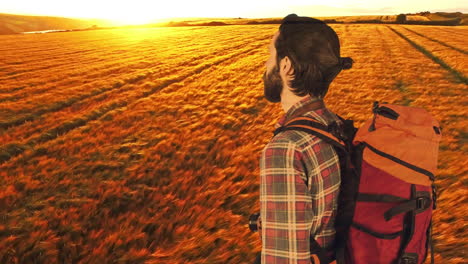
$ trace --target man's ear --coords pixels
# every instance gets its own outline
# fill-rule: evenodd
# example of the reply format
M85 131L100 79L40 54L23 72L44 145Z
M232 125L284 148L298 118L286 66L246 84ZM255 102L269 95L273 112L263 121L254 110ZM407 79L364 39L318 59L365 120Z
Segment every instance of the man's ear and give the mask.
M290 78L294 76L294 72L295 72L293 67L291 61L288 56L285 56L281 61L281 71L284 72L287 77Z

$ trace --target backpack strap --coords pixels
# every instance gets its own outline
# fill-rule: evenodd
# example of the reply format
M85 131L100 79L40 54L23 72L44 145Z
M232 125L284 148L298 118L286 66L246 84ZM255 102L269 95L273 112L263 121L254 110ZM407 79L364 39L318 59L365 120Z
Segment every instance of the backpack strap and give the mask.
M275 137L279 133L288 130L297 130L306 132L315 136L321 139L332 146L337 152L348 154L349 147L346 143L347 139L341 132L343 129L336 124L335 122L327 126L314 119L309 117L300 116L292 119L287 122L282 126L275 129L274 133ZM311 262L314 264L334 264L339 263L337 258L335 261L335 252L327 252L311 235L310 240L310 244ZM343 121L342 117L338 117ZM348 160L347 156L346 160Z
M308 117L297 117L292 119L282 126L277 128L274 132L274 136L283 131L290 130L296 130L303 131L309 133L338 148L345 149L346 147L345 143L340 139L336 136L332 134L330 130L332 126L327 126L319 122L312 118Z
M431 250L430 248L431 254L431 264L432 264L436 263L434 261L434 244L432 238L432 219L429 226L429 236L428 238L430 246Z
M413 237L416 223L416 214L415 210L408 210L404 218L404 228L403 233L401 238L402 240L397 264L414 264L418 263L418 254L406 252L406 249ZM411 199L414 199L416 196L416 188L414 184L411 184Z

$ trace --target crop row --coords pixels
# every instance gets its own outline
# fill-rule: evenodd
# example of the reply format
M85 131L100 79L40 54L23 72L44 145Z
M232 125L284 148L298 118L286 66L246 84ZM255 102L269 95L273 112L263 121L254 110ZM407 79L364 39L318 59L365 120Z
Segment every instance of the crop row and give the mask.
M204 47L211 44L200 43L199 45L192 45L178 46L171 48L160 48L156 45L143 47L130 51L125 55L107 58L107 56L95 55L96 58L102 58L89 64L84 64L79 60L80 66L77 62L73 63L73 57L68 59L74 67L69 70L61 70L54 69L53 72L38 73L35 81L35 76L25 80L29 87L25 86L21 86L21 82L9 82L11 89L16 91L8 93L8 95L0 96L0 102L9 100L13 100L20 104L19 100L27 96L29 100L34 100L31 95L39 94L58 89L62 92L69 88L74 88L79 85L99 85L103 78L108 79L113 77L126 79L124 75L130 76L136 72L158 65L162 65L167 68L172 66L176 67L180 60L185 59L185 64L190 64L192 60L202 58L203 55L214 53L223 48L230 48L237 42L230 39L218 43L219 48L213 47ZM174 56L171 50L178 50L178 56ZM54 72L59 70L60 74ZM7 81L4 85L8 85ZM195 53L198 56L194 57Z
M463 54L468 55L467 47L465 43L463 37L462 39L460 35L446 34L447 36L443 36L445 35L438 32L431 31L426 29L427 30L421 29L412 29L407 27L403 27L407 30L415 34L444 46L450 48ZM443 41L442 41L438 39L443 39Z
M98 69L89 67L101 60L100 67L110 70L116 70L130 66L129 64L133 62L153 60L158 61L162 61L167 60L169 56L181 55L181 53L192 53L198 48L202 50L206 50L212 46L212 41L206 36L196 43L199 45L190 45L191 37L178 34L159 35L157 30L153 35L148 35L146 39L142 39L134 44L132 39L120 39L113 41L105 41L95 45L100 49L85 56L82 54L72 54L70 58L65 56L58 62L51 60L45 60L49 54L40 54L34 55L42 59L39 63L42 70L36 69L29 64L25 64L21 68L17 68L12 72L25 71L25 73L8 77L11 82L3 81L2 86L6 88L1 90L7 92L13 89L18 90L33 86L34 90L37 87L41 88L43 85L50 86L57 85L53 82L60 80L68 79L70 74L81 76L86 79L88 73ZM88 50L90 47L76 47L71 43L62 47L60 54L67 50ZM222 42L229 43L230 39L225 37ZM232 40L237 36L232 36ZM173 51L177 50L177 54ZM7 86L10 90L6 90Z
M108 255L107 250L114 242L112 235L120 237L135 237L134 234L142 234L142 245L153 251L177 240L189 240L192 235L206 235L197 245L186 243L187 248L196 246L203 249L199 254L204 255L212 253L208 248L217 237L210 234L214 228L233 227L230 237L237 237L240 232L247 232L242 225L244 219L232 212L230 208L237 208L238 201L231 199L241 191L238 184L231 184L231 178L242 178L246 169L224 175L221 167L230 158L219 151L229 142L233 142L249 114L236 113L237 106L242 106L245 111L256 111L249 106L259 100L252 95L258 95L261 90L247 90L236 89L252 78L256 68L257 87L265 54L258 52L268 43L263 40L255 50L242 52L232 50L226 60L189 77L182 83L173 83L160 92L113 111L81 128L38 147L35 152L23 153L28 161L26 165L21 157L2 165L2 179L21 187L24 182L24 191L37 193L42 198L32 199L19 193L14 195L14 204L35 208L38 222L46 217L50 219L50 211L54 211L52 222L61 219L67 220L83 232L80 246L89 245L76 254L92 249L104 249L91 252L84 261L101 257L118 257ZM17 241L31 232L31 227L22 221L14 233ZM114 251L116 255L126 254L134 245L134 241L128 241ZM44 228L53 232L48 235L44 234L41 239L46 240L64 228L59 224ZM15 214L15 209L7 214L8 224L25 216ZM249 249L248 242L239 245L244 252ZM222 224L215 221L222 214L225 218ZM225 245L216 249L224 256ZM44 198L51 194L55 195L54 201ZM74 228L64 233L71 234L75 233ZM230 131L223 137L223 128ZM34 179L39 182L34 186L30 184ZM12 176L17 173L21 175L14 180ZM11 246L13 241L9 240L5 247ZM187 250L182 250L179 254L188 254ZM18 248L27 246L19 243Z
M41 95L28 97L26 102L21 101L17 102L3 103L2 117L0 120L0 127L5 128L22 124L27 121L31 121L44 114L58 111L85 99L93 97L109 91L120 91L125 88L125 83L134 83L141 80L155 77L162 78L170 74L181 74L192 66L208 62L217 58L225 53L225 48L234 49L241 49L247 45L244 41L238 42L233 41L228 44L215 49L214 51L210 49L200 53L198 56L194 53L189 55L190 57L186 59L179 57L175 57L172 62L165 63L161 62L159 68L146 69L142 70L137 74L129 74L128 77L126 73L119 75L118 79L106 78L101 80L67 89L59 90Z
M406 27L404 31L399 28L393 27L392 29L403 38L408 38L410 43L417 49L424 53L425 55L429 57L451 73L455 78L464 83L468 85L467 73L468 75L468 64L466 59L467 55L462 53L458 50L454 50L452 47L444 45L438 42L428 39L424 35L416 33L415 31L407 28Z
M73 109L74 114L70 114L68 109L61 113L54 113L52 110L49 119L38 119L38 122L29 122L25 124L25 127L21 127L15 130L16 134L7 134L6 140L12 137L21 138L29 137L27 140L11 142L2 147L3 154L2 158L3 162L21 153L26 149L40 142L44 142L54 138L61 134L66 133L70 130L82 125L90 120L93 120L118 107L122 107L133 101L147 96L158 91L171 83L183 81L187 77L204 70L213 65L219 64L233 56L238 56L256 48L257 44L245 45L234 54L222 55L212 61L204 62L194 68L187 68L178 72L174 75L150 83L139 89L134 86L129 86L129 88L137 88L124 91L119 90L109 100L105 100L108 96L98 98L104 100L96 105L94 100L90 100L77 109ZM61 124L57 120L63 120ZM31 133L25 135L26 131ZM62 118L59 117L62 113Z

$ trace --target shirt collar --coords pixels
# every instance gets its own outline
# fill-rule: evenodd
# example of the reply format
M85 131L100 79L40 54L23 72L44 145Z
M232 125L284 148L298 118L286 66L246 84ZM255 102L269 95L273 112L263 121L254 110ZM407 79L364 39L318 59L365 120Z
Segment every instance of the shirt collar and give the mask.
M302 99L291 106L288 110L279 120L275 126L275 128L277 128L283 125L289 120L293 117L294 117L298 114L304 114L300 112L306 111L311 108L312 108L312 104L317 104L317 102L321 100L315 97L311 97L310 95L306 95L305 98ZM314 110L309 110L312 111Z

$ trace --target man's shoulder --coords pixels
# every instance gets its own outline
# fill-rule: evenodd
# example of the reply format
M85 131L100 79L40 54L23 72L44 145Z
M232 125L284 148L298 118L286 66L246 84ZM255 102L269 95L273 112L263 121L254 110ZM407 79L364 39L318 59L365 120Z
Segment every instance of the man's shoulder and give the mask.
M300 130L287 130L278 134L270 140L270 141L265 147L265 149L270 148L294 148L294 149L302 152L313 147L317 145L316 149L321 149L326 148L329 144L324 141L318 137L307 132ZM320 112L312 111L308 112L303 115L304 116L313 118L324 125L328 125L336 121L341 122L337 116L337 115L328 109L324 109Z
M321 123L325 125L328 125L336 121L337 122L341 121L340 120L337 114L336 114L329 109L328 108L324 108L317 111L310 111L305 113L304 116L313 118Z
M303 152L312 147L318 144L326 144L324 141L316 136L304 131L298 130L287 130L278 134L270 140L264 149L271 149L275 148L276 149L280 148L287 149L293 149L296 151Z

